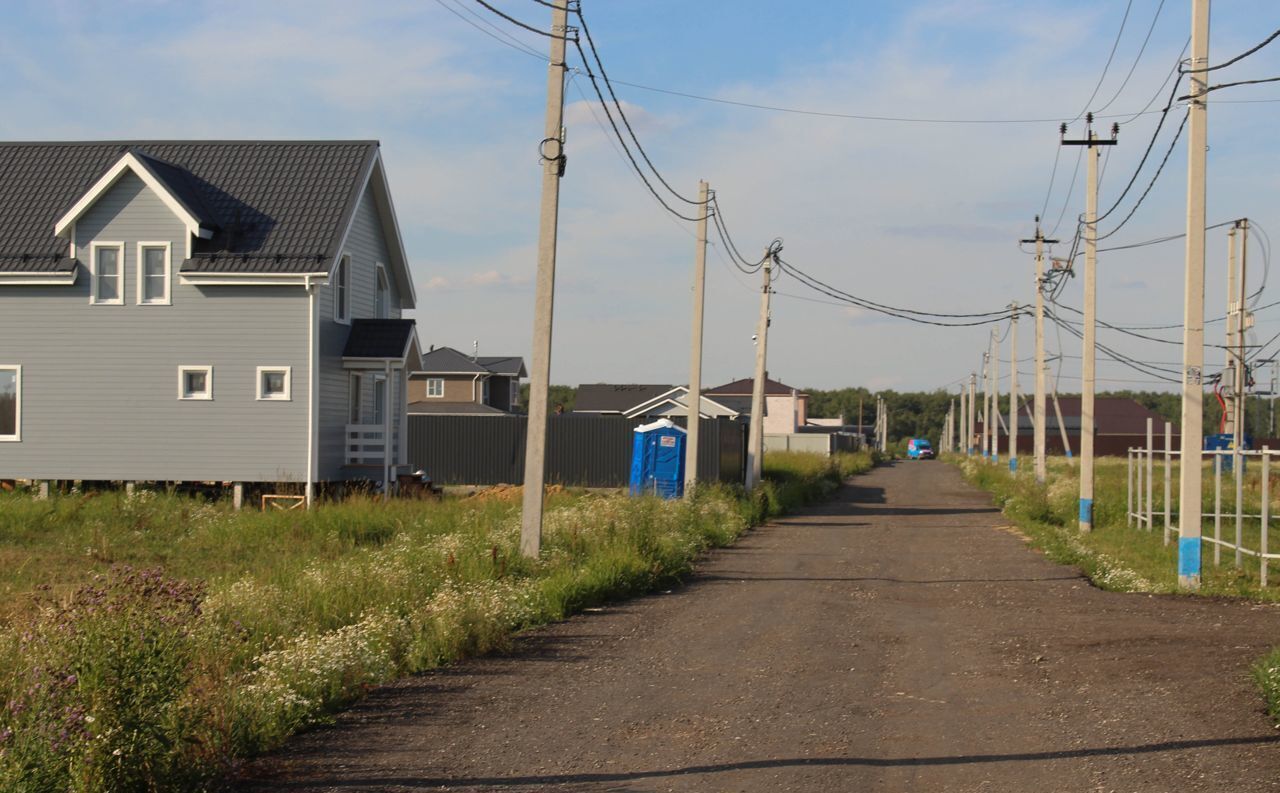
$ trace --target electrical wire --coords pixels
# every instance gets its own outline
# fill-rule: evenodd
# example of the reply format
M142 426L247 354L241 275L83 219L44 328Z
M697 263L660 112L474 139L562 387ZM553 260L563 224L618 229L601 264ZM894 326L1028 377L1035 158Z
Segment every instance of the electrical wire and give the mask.
M1160 1L1146 35L1140 48L1126 76L1117 90L1110 100L1098 109L1098 113L1104 110L1117 100L1127 86L1144 54L1163 9L1166 0Z
M486 27L491 28L495 32L491 32L465 16L443 0L435 0L436 3L446 10L483 34L508 47L522 53L546 61L546 55L540 53L493 25L465 6L459 6L466 12L482 22Z
M1268 78L1245 80L1219 84L1207 87L1198 96L1203 96L1209 93L1222 89L1248 85L1252 85L1276 82L1280 82L1280 77L1271 77ZM1188 94L1178 98L1178 101L1187 101L1196 98Z
M641 144L613 88L590 32L586 18L579 3L574 10L585 38L601 77L618 113L637 151L657 179L671 194L684 203L696 206L702 206L704 202L687 198L674 188L660 173ZM585 56L579 43L575 40L575 45L585 61Z
M1095 242L1107 239L1116 233L1127 224L1147 197L1162 173L1186 125L1189 114L1185 114L1161 162L1146 188L1125 217L1114 227L1106 233L1095 237ZM1094 224L1096 230L1097 220Z
M568 41L577 39L572 37L542 30L534 26L525 23L507 14L484 0L476 0L474 1L494 14L519 27L542 36L553 39L559 39Z
M1280 36L1280 30L1277 30L1261 42L1248 50L1224 62L1214 65L1193 69L1182 69L1183 73L1199 73L1211 71L1227 67L1255 53L1265 47Z
M1072 121L1078 120L1089 108L1105 80L1121 39L1132 7L1132 0L1128 0L1117 34L1098 81L1090 96L1086 101L1083 108Z

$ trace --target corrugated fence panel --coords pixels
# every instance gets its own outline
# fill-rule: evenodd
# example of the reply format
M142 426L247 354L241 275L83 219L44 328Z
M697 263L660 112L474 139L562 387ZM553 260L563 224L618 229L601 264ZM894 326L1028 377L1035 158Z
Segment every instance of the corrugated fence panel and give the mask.
M409 416L409 450L411 466L425 471L437 485L487 485L522 482L527 421L526 416ZM585 487L625 487L629 479L633 429L644 422L619 416L566 415L549 417L546 482ZM702 419L699 455L699 477L704 481L741 482L745 468L746 424L722 419Z

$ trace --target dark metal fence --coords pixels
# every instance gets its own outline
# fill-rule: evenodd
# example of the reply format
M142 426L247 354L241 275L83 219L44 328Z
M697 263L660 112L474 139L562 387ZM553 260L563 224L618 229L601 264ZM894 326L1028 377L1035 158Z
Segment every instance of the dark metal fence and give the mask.
M523 482L527 416L457 416L409 415L409 461L414 468L424 470L437 485L486 485ZM644 421L617 416L566 415L550 416L547 446L547 482L572 486L595 487L625 487L629 480L634 429ZM747 423L725 419L701 419L698 470L701 481L742 482L745 473ZM671 419L683 427L686 419L679 417Z

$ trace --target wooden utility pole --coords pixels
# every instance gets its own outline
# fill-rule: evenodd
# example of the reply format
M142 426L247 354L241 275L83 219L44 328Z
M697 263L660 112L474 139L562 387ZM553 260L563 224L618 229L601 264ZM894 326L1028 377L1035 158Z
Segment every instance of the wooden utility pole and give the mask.
M1018 459L1017 446L1019 424L1018 411L1019 392L1017 358L1018 349L1017 344L1018 306L1016 302L1011 305L1011 349L1010 376L1011 380L1008 430L1009 434L1009 468L1012 473L1017 474Z
M688 405L684 487L685 496L690 497L696 487L700 431L700 404L705 294L705 273L707 241L707 224L710 211L708 183L703 179L699 184L699 203L702 213L697 222L695 257L693 315L691 338L691 360L687 400Z
M760 484L762 476L764 400L765 396L767 337L770 321L769 317L772 269L772 250L767 250L762 265L763 281L760 305L760 312L756 337L756 357L753 383L748 448L748 476L747 489L753 489Z
M567 16L567 0L550 0L553 4L551 50L548 68L548 82L544 135L540 148L543 169L531 365L521 530L521 551L524 556L537 558L540 550L544 497L546 436L548 425L548 400L558 219L559 188L565 165L563 126L566 39L568 35Z
M1079 523L1080 532L1092 531L1094 494L1094 451L1096 356L1096 279L1098 164L1100 157L1100 146L1115 145L1119 125L1113 125L1111 140L1099 139L1092 129L1093 114L1089 112L1086 116L1086 138L1078 140L1065 139L1067 126L1064 122L1060 128L1062 145L1082 145L1088 147L1087 170L1086 207L1084 220L1085 266L1084 326L1083 331L1081 413Z
M1036 269L1035 292L1036 301L1035 328L1036 347L1035 360L1035 386L1033 428L1034 436L1033 447L1036 482L1044 483L1046 478L1046 394L1045 388L1046 366L1044 347L1044 297L1042 292L1044 280L1044 245L1058 243L1057 239L1045 239L1040 229L1040 218L1036 215L1036 230L1034 239L1020 241L1024 243L1036 243L1035 256Z
M1184 324L1181 441L1184 457L1180 470L1179 516L1180 530L1178 565L1179 586L1188 590L1199 590L1201 565L1202 466L1190 463L1203 446L1203 390L1205 259L1207 115L1207 72L1209 49L1209 0L1192 0L1191 56L1188 65L1188 175L1184 304Z

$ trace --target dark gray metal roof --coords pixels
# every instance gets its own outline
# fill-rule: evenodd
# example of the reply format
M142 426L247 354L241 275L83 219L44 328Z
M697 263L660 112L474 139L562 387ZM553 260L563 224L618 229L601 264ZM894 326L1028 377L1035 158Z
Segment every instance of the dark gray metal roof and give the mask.
M422 355L422 367L421 371L430 374L488 374L489 370L474 361L468 356L450 347L435 347Z
M672 389L673 385L647 384L583 384L578 387L574 402L574 412L593 412L622 413Z
M54 225L123 155L132 151L145 166L202 225L215 232L210 240L198 240L193 257L182 264L182 272L289 273L324 272L337 252L341 236L354 213L364 177L378 151L377 141L119 141L111 142L0 142L0 272L28 272L19 268L44 257L68 255L68 241L54 236Z
M513 415L488 405L469 402L446 402L439 400L409 403L408 414L429 415Z
M703 391L704 395L717 397L729 395L751 395L754 383L754 378L744 378L730 383ZM789 396L794 391L792 387L766 376L764 393L768 396ZM794 389L801 395L806 395L802 390Z
M527 377L523 358L518 356L479 356L476 362L481 366L494 374L513 377Z
M415 321L406 319L354 319L343 354L343 358L370 359L398 359L406 356L410 341L414 335Z
M73 271L78 264L77 260L70 258L64 254L29 255L25 254L6 254L0 253L0 272L9 273L29 273L36 274L65 273Z

